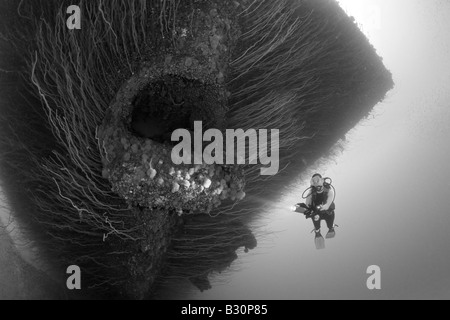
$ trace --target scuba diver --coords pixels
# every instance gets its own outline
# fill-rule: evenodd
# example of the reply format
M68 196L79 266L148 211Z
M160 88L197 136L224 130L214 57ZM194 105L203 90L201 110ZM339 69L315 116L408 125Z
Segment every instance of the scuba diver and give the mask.
M298 204L295 211L301 213L305 214L307 219L312 218L314 226L316 248L320 250L325 248L325 241L321 233L321 221L325 220L329 230L326 236L327 239L333 239L336 235L335 229L336 225L334 224L335 218L335 204L334 202L336 194L334 187L332 185L332 180L329 178L324 178L319 174L314 174L311 180L311 187L306 190L303 194L303 199L306 199L306 203ZM309 191L308 195L305 198L305 194Z

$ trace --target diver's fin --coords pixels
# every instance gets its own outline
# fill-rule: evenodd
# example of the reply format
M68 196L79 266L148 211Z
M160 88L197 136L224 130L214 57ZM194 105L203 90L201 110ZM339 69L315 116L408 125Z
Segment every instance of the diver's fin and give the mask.
M336 235L336 233L334 229L333 229L329 231L326 236L326 239L334 239Z
M335 228L339 226L335 225L332 229L330 229L326 236L326 239L334 239L336 235L336 233Z
M315 236L315 245L317 250L321 250L325 249L325 240L319 231Z

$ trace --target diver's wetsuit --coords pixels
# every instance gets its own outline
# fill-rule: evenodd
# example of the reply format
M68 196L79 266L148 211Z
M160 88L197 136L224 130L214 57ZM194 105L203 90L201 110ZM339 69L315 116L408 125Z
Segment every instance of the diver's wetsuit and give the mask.
M315 216L312 217L315 229L318 230L321 228L321 221L324 220L325 220L329 229L333 229L334 225L335 218L335 214L334 210L332 211L322 211L319 213L318 214L320 219L317 221L315 220Z
M321 220L325 220L329 229L331 229L334 227L335 215L335 206L334 202L329 206L328 210L325 210L313 215L312 219L316 230L320 230L321 226ZM324 188L324 192L322 193L313 192L310 196L312 205L315 206L324 205L328 202L328 198L330 189L328 188ZM319 217L319 219L316 218L317 214Z

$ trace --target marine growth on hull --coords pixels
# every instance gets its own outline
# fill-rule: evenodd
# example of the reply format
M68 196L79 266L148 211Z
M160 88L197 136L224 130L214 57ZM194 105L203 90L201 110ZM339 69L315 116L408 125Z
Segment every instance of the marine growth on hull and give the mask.
M209 213L227 200L242 200L245 196L245 183L244 170L241 166L198 163L194 165L174 165L171 156L173 144L170 137L176 129L194 130L194 121L201 121L205 130L211 128L222 130L226 129L226 115L229 93L224 83L228 68L225 63L229 58L228 46L232 45L232 40L227 35L229 31L224 21L229 21L227 11L221 14L208 3L203 3L211 9L203 13L199 7L197 11L204 18L197 20L196 29L186 28L184 33L177 37L182 43L176 45L162 54L149 58L140 68L119 90L108 110L98 133L99 143L102 147L103 176L111 181L112 189L130 204L150 208L157 207L176 210L180 214L187 213ZM207 45L199 49L199 43ZM180 13L181 20L185 17Z

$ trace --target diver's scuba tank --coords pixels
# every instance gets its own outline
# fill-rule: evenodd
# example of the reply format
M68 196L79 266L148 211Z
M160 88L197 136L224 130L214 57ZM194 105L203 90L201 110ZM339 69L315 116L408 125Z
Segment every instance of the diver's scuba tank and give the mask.
M324 188L331 189L333 189L334 193L334 195L332 203L334 203L334 202L336 198L336 190L332 184L332 182L333 182L331 178L327 177L328 178L324 178Z
M324 181L324 187L328 188L328 189L332 187L333 187L332 184L332 179L328 177L323 179Z

